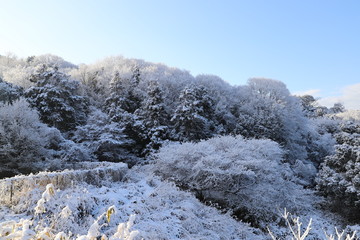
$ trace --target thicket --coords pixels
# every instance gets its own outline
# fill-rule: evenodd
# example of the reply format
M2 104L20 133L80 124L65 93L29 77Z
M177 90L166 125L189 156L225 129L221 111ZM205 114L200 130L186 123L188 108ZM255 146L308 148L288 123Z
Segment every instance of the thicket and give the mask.
M352 221L358 223L360 222L360 122L349 122L347 121L340 124L340 131L335 136L337 144L335 146L335 153L326 157L320 168L317 180L317 186L320 192L325 196L331 199L329 203L333 210L339 212Z

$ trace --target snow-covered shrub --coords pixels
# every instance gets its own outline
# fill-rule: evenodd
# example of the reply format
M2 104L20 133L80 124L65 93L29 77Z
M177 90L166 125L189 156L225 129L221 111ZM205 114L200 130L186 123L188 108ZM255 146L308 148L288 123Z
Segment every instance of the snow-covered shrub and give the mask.
M297 160L305 160L307 157L306 145L307 145L306 137L308 133L308 120L302 110L300 101L295 97L291 95L285 84L277 80L261 78L253 78L248 81L248 85L240 87L238 91L238 96L240 104L238 104L237 111L239 116L238 120L239 128L238 133L246 137L263 138L268 138L282 145L287 151L284 156L288 162L293 163Z
M61 165L64 163L84 161L91 161L91 154L87 148L66 139L62 136L58 129L48 126L40 121L38 113L36 110L29 107L29 103L25 99L21 98L11 105L0 103L0 170L1 174L0 178L12 176L19 173L28 173L43 170L54 170L61 169Z
M281 215L284 220L289 232L286 236L276 236L268 227L268 232L273 240L284 239L284 238L288 239L297 240L314 239L314 237L311 232L312 232L312 217L308 222L305 228L303 224L299 217L294 216L285 209L283 214ZM339 232L335 226L335 234L327 233L327 231L323 229L323 235L322 239L331 240L353 240L358 239L356 233L357 235L357 230L349 230L353 233L348 233L346 234L345 230ZM318 234L315 239L320 239Z
M325 117L320 118L310 119L309 134L308 132L307 139L308 143L306 147L308 154L308 159L312 162L314 166L318 169L320 164L326 156L334 153L334 146L336 143L335 139L332 135L338 131L338 126L339 122ZM312 176L312 180L316 177L314 176L316 175Z
M22 88L19 87L7 82L3 81L0 76L0 102L4 103L11 104L17 99L21 96L22 92Z
M320 169L317 181L318 187L322 194L330 198L332 202L334 209L339 212L342 213L353 221L360 222L360 124L348 122L349 123L342 123L341 132L336 134L337 143L334 154L326 157Z
M57 237L65 239L74 239L78 237L95 236L119 237L123 234L131 233L134 229L140 231L135 239L210 239L214 240L227 239L249 239L258 240L266 238L265 234L241 222L234 220L227 214L222 214L217 210L201 203L189 193L180 191L171 183L163 182L157 177L149 174L147 166L131 168L121 182L103 181L100 188L74 181L75 182L60 190L55 190L54 194L47 194L43 196L43 192L48 192L44 186L32 189L30 193L10 209L4 207L0 207L0 227L10 221L15 224L21 221L30 221L27 229ZM34 209L41 198L48 198L44 203L45 212L36 214ZM136 221L129 220L129 216L136 214ZM54 189L59 188L54 181ZM127 221L131 223L121 224ZM98 177L94 172L94 177Z
M21 99L10 105L4 104L0 104L0 156L1 168L10 169L13 173L9 175L19 172L28 172L34 170L35 164L37 162L42 162L51 156L51 145L58 145L58 139L62 138L58 130L50 127L40 122L38 114L35 110L31 109L25 99ZM47 166L41 166L44 168Z
M57 151L56 157L60 159L63 164L71 163L76 162L92 161L95 159L94 158L90 149L80 144L74 142L70 140L63 139L59 145L59 151ZM56 170L56 167L51 169Z
M197 192L198 196L206 201L214 201L227 208L231 208L236 216L245 221L258 225L262 223L276 220L278 208L288 207L294 211L303 204L302 196L306 195L305 191L290 180L293 176L288 164L282 162L283 151L278 144L270 140L247 140L240 137L225 136L217 137L197 143L175 143L162 147L156 155L154 168L157 173L166 179L173 180L180 186Z
M82 126L78 126L76 130L72 139L77 143L82 146L90 152L94 157L97 161L119 162L121 161L133 164L135 163L134 156L130 156L129 149L132 143L126 136L123 132L123 130L119 124L111 121L108 115L97 109L93 109L90 113L86 124Z
M18 222L14 221L6 221L0 224L0 238L8 240L29 240L34 239L43 240L60 239L93 240L101 237L101 239L120 240L133 240L139 233L139 231L131 230L135 219L135 215L131 215L128 222L118 224L117 231L110 238L100 232L102 227L110 225L111 215L115 213L115 207L112 206L97 218L90 227L86 235L80 235L72 236L73 234L69 230L67 234L62 231L57 233L57 228L64 227L60 219L70 220L69 219L75 220L71 210L68 205L63 208L58 217L58 221L54 222L57 226L49 225L49 216L51 219L52 210L54 210L54 206L51 206L51 201L57 196L53 184L48 184L40 199L38 200L34 210L34 216L32 220L22 219Z
M343 120L348 121L360 121L360 110L348 110L344 112L342 112L335 114L335 116Z
M122 181L128 169L127 165L123 163L87 162L66 165L77 170L65 170L61 172L43 172L33 175L24 175L0 180L0 205L5 206L12 207L13 210L17 212L27 211L29 206L35 204L39 198L38 193L38 189L43 189L47 184L52 184L60 189L67 189L77 185L86 184L97 186L108 186L112 183ZM26 204L22 204L25 200Z

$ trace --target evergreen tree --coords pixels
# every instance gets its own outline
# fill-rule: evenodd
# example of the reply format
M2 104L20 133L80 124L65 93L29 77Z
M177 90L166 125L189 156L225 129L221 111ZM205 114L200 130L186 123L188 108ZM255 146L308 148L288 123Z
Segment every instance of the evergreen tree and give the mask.
M3 81L1 77L0 78L0 102L4 103L11 104L21 96L23 91L22 88L13 85L13 84Z
M196 141L208 138L212 136L214 131L214 124L213 119L214 111L212 98L208 95L206 89L202 87L200 87L193 85L191 85L184 88L180 94L179 101L179 105L175 111L174 115L171 120L174 126L173 137L181 141Z
M150 81L148 88L147 97L144 101L141 107L134 113L141 119L144 126L145 126L149 143L147 145L147 151L151 151L151 149L158 149L161 145L163 141L167 138L168 127L169 123L169 116L165 109L164 98L163 100L162 92L157 81Z
M127 110L124 110L128 108L126 104L126 99L125 90L123 86L122 80L118 72L117 73L116 71L114 76L110 82L110 97L106 98L104 110L110 116L111 120L117 122L121 121L121 115Z
M143 97L142 97L138 87L141 80L141 76L139 67L135 66L132 71L132 75L130 79L129 87L127 90L127 97L126 95L127 103L127 107L126 111L130 113L134 113L138 108L140 108L142 100Z
M34 82L35 86L28 89L25 93L25 95L31 106L36 108L40 114L40 117L43 122L55 127L64 132L74 130L76 126L86 123L86 117L88 105L86 99L78 94L79 83L74 81L69 80L68 76L58 71L57 67L48 67L43 65L37 72L30 77L30 81Z
M106 99L105 104L105 110L114 121L121 121L121 115L125 112L132 114L140 107L142 98L137 90L140 79L140 73L137 67L133 71L132 77L129 79L121 79L119 72L115 72L114 76L110 82L110 96Z
M134 144L127 137L123 132L123 130L118 123L110 121L109 116L99 110L94 109L90 114L86 125L81 126L77 127L77 129L74 134L73 140L78 143L81 144L91 152L98 161L122 162L126 162L132 164L133 157L129 154L129 148Z
M136 70L139 68L134 68L132 76L130 79L122 79L117 71L110 83L110 96L106 99L105 104L104 110L109 116L112 121L119 123L125 134L132 140L133 144L131 148L131 152L139 155L143 155L143 151L148 142L145 126L139 117L135 113L136 110L138 110L141 104L141 98L138 91L137 92L138 85L141 79L139 70Z

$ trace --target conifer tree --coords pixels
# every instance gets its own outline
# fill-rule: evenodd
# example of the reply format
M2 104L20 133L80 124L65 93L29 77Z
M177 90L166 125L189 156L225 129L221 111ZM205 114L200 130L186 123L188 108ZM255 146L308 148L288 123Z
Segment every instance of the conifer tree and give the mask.
M163 98L161 89L157 81L150 81L148 88L147 97L144 101L142 107L138 109L135 113L142 121L146 129L148 139L149 143L147 145L147 151L150 151L152 149L158 149L163 141L167 138L168 127L169 123L169 116L165 108L164 100Z
M68 76L58 71L58 67L50 67L43 65L37 72L30 77L30 81L34 82L35 86L30 88L25 92L25 96L32 107L37 108L40 115L41 120L51 126L53 126L64 132L72 130L77 126L85 123L86 121L87 107L88 109L87 101L84 97L78 94L79 83L74 81L69 80Z
M1 77L0 78L0 102L4 103L11 104L16 100L22 95L23 89L19 87L13 85L13 84L3 81Z
M135 113L136 110L138 110L141 104L141 98L139 92L137 91L138 85L141 80L139 68L135 67L133 71L132 77L129 79L122 79L117 71L110 83L110 96L106 99L105 103L105 107L104 111L108 114L111 120L118 123L123 129L124 134L126 134L133 144L131 148L132 152L138 155L143 155L143 150L148 142L145 127L141 120Z
M93 109L89 116L88 120L86 125L79 126L75 132L73 139L76 142L83 145L85 148L89 149L92 155L99 161L104 161L117 162L121 161L126 162L131 164L132 157L129 154L129 148L133 143L127 137L123 132L123 129L121 128L119 123L110 121L110 119L108 115L97 109Z
M184 88L180 94L179 101L179 105L175 111L174 115L171 120L174 126L174 137L181 141L197 141L203 139L209 138L213 135L214 127L213 117L214 113L214 107L212 99L207 93L206 88L200 87L193 85L191 85Z

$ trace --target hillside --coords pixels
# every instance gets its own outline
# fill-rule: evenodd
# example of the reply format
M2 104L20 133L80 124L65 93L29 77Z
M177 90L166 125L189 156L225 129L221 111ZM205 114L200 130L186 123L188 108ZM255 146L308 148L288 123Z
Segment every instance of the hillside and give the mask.
M134 59L110 57L90 65L74 65L53 54L20 58L0 55L0 239L95 239L99 238L122 239L269 239L289 239L292 234L283 214L285 209L304 222L301 228L307 239L332 239L324 233L335 234L335 227L346 230L343 235L356 233L360 223L360 119L357 111L348 111L339 103L330 108L319 105L313 95L297 96L291 95L285 84L274 79L252 78L244 86L232 86L216 76L206 75L193 76L187 71ZM311 230L306 233L306 226L312 218Z

